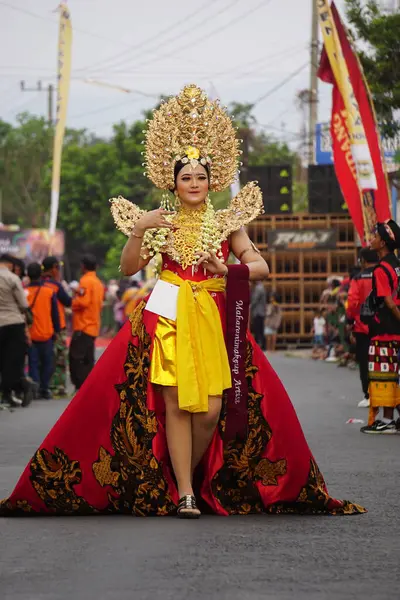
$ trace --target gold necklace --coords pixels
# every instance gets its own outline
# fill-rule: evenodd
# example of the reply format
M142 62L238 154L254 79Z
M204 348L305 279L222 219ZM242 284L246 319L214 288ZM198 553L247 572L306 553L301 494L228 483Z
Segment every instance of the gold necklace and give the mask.
M205 202L201 208L192 210L180 206L176 215L166 217L174 226L173 232L164 228L147 230L144 236L143 245L146 250L142 258L153 257L159 252L165 252L176 262L180 264L183 269L196 264L197 260L196 254L200 252L210 252L222 259L221 244L223 235L216 219L214 209L209 198Z
M174 227L171 242L175 250L179 256L179 262L184 269L196 263L196 252L201 251L201 236L203 223L208 207L204 204L200 209L191 210L184 207L180 208L176 216L173 220Z

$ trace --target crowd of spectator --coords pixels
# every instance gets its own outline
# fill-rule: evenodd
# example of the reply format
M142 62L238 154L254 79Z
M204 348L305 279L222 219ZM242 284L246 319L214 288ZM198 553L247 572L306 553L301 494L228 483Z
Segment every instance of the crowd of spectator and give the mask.
M101 335L110 337L121 328L140 299L149 293L151 286L134 280L110 281L106 284L98 278L96 258L91 255L83 256L81 264L82 275L79 281L66 282L62 277L62 262L55 256L46 257L42 264L32 262L26 267L22 260L8 254L0 256L0 368L1 408L12 408L29 405L33 399L63 398L67 396L68 373L76 392L83 384L95 362L96 339Z

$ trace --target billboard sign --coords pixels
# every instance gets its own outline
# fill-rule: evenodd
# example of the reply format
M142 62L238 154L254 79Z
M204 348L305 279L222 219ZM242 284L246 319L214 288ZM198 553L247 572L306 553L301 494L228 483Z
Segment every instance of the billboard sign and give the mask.
M286 251L290 250L297 251L304 250L309 251L321 249L335 249L337 245L337 231L334 229L320 229L298 230L281 229L277 230L269 230L267 236L268 246L268 250L275 250Z
M58 229L52 237L46 229L36 229L16 230L15 227L0 226L0 254L7 253L11 254L23 260L27 263L32 262L37 262L41 263L46 256L53 255L59 259L63 258L65 251L65 245L64 232Z
M333 165L333 159L332 142L329 123L318 123L316 126L316 165ZM397 170L400 166L395 162L396 154L400 152L400 138L388 139L387 138L382 141L386 166L389 172Z

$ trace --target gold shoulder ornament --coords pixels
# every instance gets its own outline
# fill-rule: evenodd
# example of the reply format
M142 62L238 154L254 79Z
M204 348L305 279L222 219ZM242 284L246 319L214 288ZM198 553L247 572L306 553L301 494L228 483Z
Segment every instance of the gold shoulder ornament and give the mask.
M208 205L201 211L187 211L181 210L168 219L178 227L172 232L166 229L152 230L145 231L141 256L145 259L153 256L159 252L165 252L185 268L190 265L189 254L203 248L196 248L196 233L198 237L202 226L201 221L202 214L211 209L214 213L214 227L209 236L205 250L210 250L219 254L222 242L228 239L229 235L251 222L264 212L263 207L262 193L255 181L245 185L236 197L232 200L227 208L216 211ZM125 235L129 236L136 222L146 211L142 210L136 205L121 197L111 199L111 210L116 227ZM188 246L185 256L179 256L178 246L184 246Z

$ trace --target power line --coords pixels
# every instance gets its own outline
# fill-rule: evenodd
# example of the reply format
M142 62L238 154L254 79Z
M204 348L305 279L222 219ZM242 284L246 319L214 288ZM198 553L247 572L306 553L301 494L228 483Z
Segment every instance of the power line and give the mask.
M253 68L258 63L262 63L250 71L245 71L241 72L242 67L244 69L249 65L249 61L230 69L214 73L206 72L196 72L196 77L203 77L209 79L213 79L235 73L235 78L239 77L241 78L259 72L263 69L271 64L270 61L280 59L285 59L290 57L295 53L297 54L300 49L305 49L303 44L297 45L279 52L262 56L251 63ZM160 75L157 73L149 73L149 71L137 72L118 70L112 70L108 71L107 67L101 71L102 76L112 77L113 76L131 76L135 78L145 75L149 77L155 77ZM37 67L14 65L16 66L0 66L0 70L5 69L43 71L53 71L53 69L48 67ZM167 76L186 77L192 76L192 72L186 71L173 72L169 71ZM82 77L75 76L74 79L82 79ZM15 75L10 72L9 76Z
M280 127L276 127L272 125L268 124L258 124L258 126L262 129L274 131L281 133L283 133L292 137L295 139L302 137L302 134L298 132L290 131L289 131L284 128Z
M300 49L306 49L302 43L301 45L297 44L297 45L287 49L270 55L266 55L256 60L251 62L252 70L243 72L238 74L238 73L242 68L244 69L249 66L249 61L236 67L227 71L223 71L212 75L212 77L216 77L228 75L234 73L236 78L237 73L239 77L245 75L252 74L258 71L258 69L262 69L269 64L272 59L285 58L289 57ZM263 63L259 65L254 69L252 68L259 63Z
M118 62L114 65L107 65L108 63L112 63L128 53L144 46L150 44L165 34L173 30L200 13L205 9L209 8L209 1L188 15L166 28L153 35L145 40L133 45L130 45L127 49L107 58L109 59L103 59L86 67L84 67L80 70L86 70L105 65L108 67L112 66L116 66L121 63ZM163 41L161 45L167 42ZM159 44L156 48L160 46Z
M256 6L249 10L235 17L226 23L224 25L213 30L206 35L203 35L197 38L193 39L189 42L167 53L165 53L159 58L155 58L143 63L136 66L142 67L155 62L176 54L199 42L203 42L207 40L216 34L220 34L220 33L238 22L243 19L246 18L264 6L271 3L272 0L263 0L256 5Z
M29 105L36 100L39 96L39 91L37 91L34 95L26 100L24 100L16 105L12 109L8 110L8 114L14 114L18 113L24 108Z
M73 115L69 118L74 119L79 119L93 114L97 114L103 112L116 108L127 105L131 105L132 104L141 101L139 100L141 99L138 98L134 99L130 99L129 101L125 101L118 103L113 103L112 105L108 105L104 107L103 107L75 115Z
M155 47L148 50L145 49L134 56L135 61L141 56L147 52L153 54L158 50L163 47L170 42L174 42L176 39L175 35L161 42L156 45ZM185 29L183 35L186 36L194 30L198 30L200 28L205 24L210 22L210 14L207 14L206 18L199 22L196 22L196 24L188 29ZM214 19L224 13L230 9L236 4L237 4L242 0L231 0L229 5L226 6L211 15L212 18ZM124 60L112 65L114 67L119 66L126 63L126 60ZM150 60L160 60L157 56ZM161 58L169 55L162 54Z
M30 16L34 18L50 22L57 25L59 20L53 18L49 16L45 16L38 14L26 9L12 5L7 2L0 0L0 4L10 9ZM81 29L74 26L74 32L80 33L86 35L106 41L121 44L119 45L129 46L129 45L115 38L112 38Z
M283 80L277 85L267 92L254 101L254 107L261 102L269 97L284 86L301 72L307 67L309 66L309 62L307 62L296 70Z

